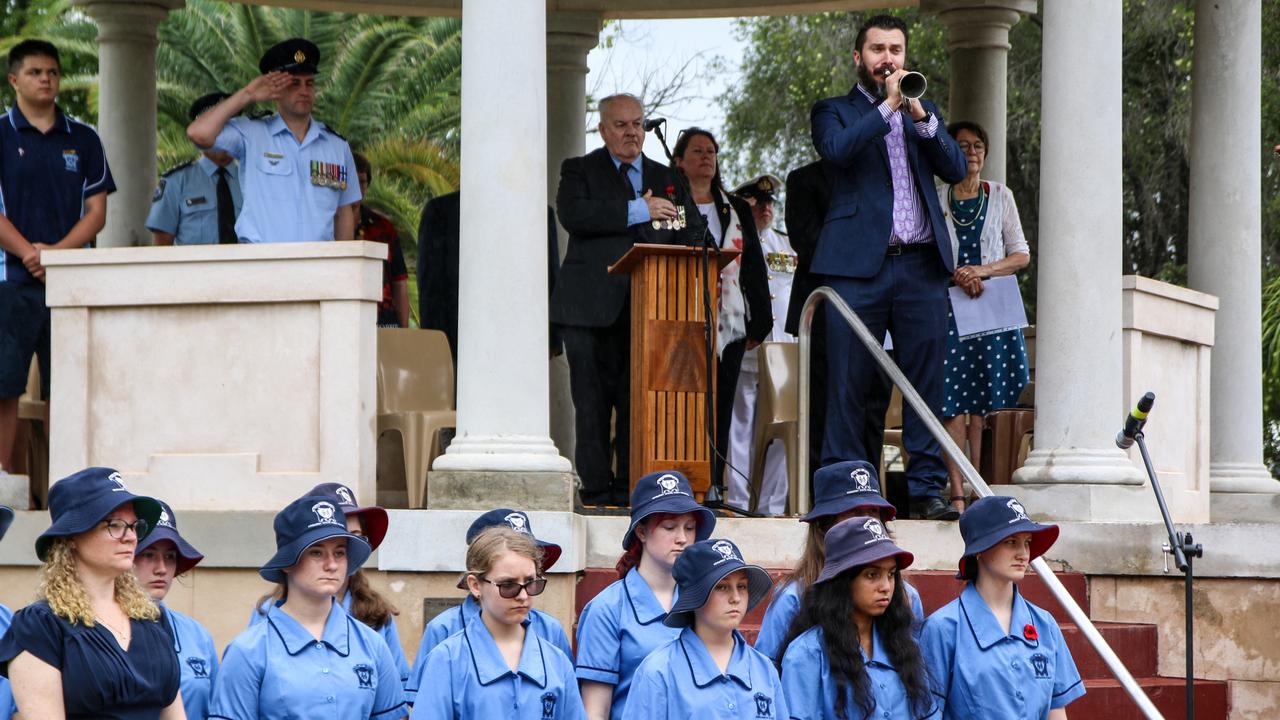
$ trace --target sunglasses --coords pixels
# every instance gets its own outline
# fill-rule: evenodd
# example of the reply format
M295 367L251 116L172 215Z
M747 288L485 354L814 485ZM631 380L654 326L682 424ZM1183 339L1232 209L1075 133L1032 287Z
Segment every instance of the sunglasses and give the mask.
M485 577L477 576L477 579L496 586L501 597L505 599L517 598L522 590L532 597L541 594L544 590L547 582L547 578L536 578L525 583L520 583L513 581L495 582Z

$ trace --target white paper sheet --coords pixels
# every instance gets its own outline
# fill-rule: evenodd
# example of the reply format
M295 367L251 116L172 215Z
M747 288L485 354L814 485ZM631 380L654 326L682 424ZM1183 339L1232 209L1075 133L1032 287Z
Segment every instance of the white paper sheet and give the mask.
M952 287L948 289L958 335L962 339L998 333L1028 326L1025 309L1015 275L985 279L983 292L978 298L971 298L959 287Z

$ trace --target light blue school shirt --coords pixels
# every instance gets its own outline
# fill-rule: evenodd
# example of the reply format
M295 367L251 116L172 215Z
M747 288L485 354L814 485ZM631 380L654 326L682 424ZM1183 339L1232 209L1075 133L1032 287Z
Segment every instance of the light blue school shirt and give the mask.
M241 242L257 243L325 241L334 239L334 216L338 208L357 202L362 198L352 153L347 142L313 117L300 144L279 115L261 119L237 117L227 122L215 140L213 147L227 152L241 162L241 179L244 204L236 223L236 231ZM315 163L324 163L325 174L319 174ZM344 188L330 186L335 179L345 183Z
M364 624L352 619L335 601L332 605L320 641L278 606L271 606L264 621L254 625L239 635L226 650L210 703L209 717L230 720L321 720L395 720L407 714L403 691L392 656L381 636Z
M837 684L831 673L825 646L825 638L821 627L813 627L797 637L788 647L782 661L782 682L793 720L837 718L835 708ZM870 716L876 720L936 720L942 716L930 697L926 698L927 708L920 714L914 713L903 683L882 643L878 630L872 626L872 659L863 658L875 706ZM851 688L846 690L846 707L852 718L858 713ZM972 717L986 717L980 714Z
M782 685L775 667L767 657L748 645L739 632L734 632L735 645L726 670L722 673L701 639L691 627L685 627L675 640L653 651L638 668L634 676L623 720L685 720L691 718L753 719L786 720L788 712Z
M756 649L771 658L778 660L783 650L782 645L794 619L799 612L801 597L797 582L789 580L785 585L775 591L762 620L761 628L754 645ZM924 621L923 607L919 593L909 582L902 581L909 600L914 619L913 634L918 640Z
M1057 622L1049 613L1029 602L1015 589L1009 635L1004 632L994 614L971 582L959 597L930 616L921 637L921 647L935 684L934 691L947 719L981 717L985 720L1036 718L1047 719L1051 710L1064 707L1085 694L1085 688Z
M211 635L205 628L192 618L161 604L162 609L168 620L174 636L174 649L177 655L180 672L180 689L187 717L191 720L204 720L208 715L209 700L218 672L218 654Z
M428 680L425 671L427 659L431 651L446 639L461 630L473 621L479 621L481 609L479 603L469 595L460 605L449 608L432 619L425 628L406 686L406 698L410 704L414 703L418 689ZM573 651L562 625L555 617L533 608L525 620L526 630L556 646L568 657L572 659Z
M160 178L146 223L148 229L174 235L174 245L206 245L219 243L217 177L218 165L202 154L198 159L173 169ZM240 185L240 165L233 161L225 168L234 211L238 215L243 204Z
M382 627L373 629L384 639L394 659L396 670L401 679L402 686L407 683L409 675L409 667L401 645L394 614ZM249 628L263 621L265 617L262 611L266 607L266 602L264 605L250 613ZM347 591L342 598L340 603L343 609L350 615L353 601L351 593ZM277 607L282 602L276 602Z
M419 690L411 717L415 720L497 720L501 718L555 720L586 720L586 715L570 659L551 643L526 629L517 671L510 670L484 621L470 623L432 650L427 659L425 673L429 681Z
M10 683L7 676L0 676L0 720L7 720L17 713L17 708L14 700ZM12 622L13 612L6 606L0 603L0 638L6 633ZM4 210L0 204L0 211Z
M635 671L651 651L677 638L681 629L664 626L662 622L667 613L637 569L632 568L624 578L609 585L584 607L578 620L576 671L578 679L614 685L610 720L621 720ZM672 603L678 600L678 589Z

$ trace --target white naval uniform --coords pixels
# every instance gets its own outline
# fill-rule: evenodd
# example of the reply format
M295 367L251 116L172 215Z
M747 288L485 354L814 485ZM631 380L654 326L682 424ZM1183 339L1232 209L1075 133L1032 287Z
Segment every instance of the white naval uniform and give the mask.
M754 419L758 380L758 355L754 350L744 354L737 384L729 434L728 465L726 469L729 504L743 508L748 507L750 495L747 480L731 469L737 467L748 473L751 466ZM784 330L797 258L787 237L771 228L759 231L761 246L766 258L773 317L773 329L765 341L778 342L796 342L797 338ZM782 442L774 442L767 452L763 470L764 474L758 511L767 515L778 515L784 512L787 494L787 470L785 452Z

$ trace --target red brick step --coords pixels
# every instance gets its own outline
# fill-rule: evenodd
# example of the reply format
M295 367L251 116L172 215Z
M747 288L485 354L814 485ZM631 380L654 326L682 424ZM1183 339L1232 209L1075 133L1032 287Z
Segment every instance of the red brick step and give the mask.
M1068 706L1070 720L1142 720L1142 715L1117 680L1086 680L1086 695ZM1138 677L1137 681L1163 716L1169 720L1186 717L1185 684L1183 678L1151 677ZM1195 710L1197 720L1227 720L1229 713L1228 687L1226 682L1196 679L1195 684Z

